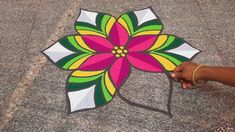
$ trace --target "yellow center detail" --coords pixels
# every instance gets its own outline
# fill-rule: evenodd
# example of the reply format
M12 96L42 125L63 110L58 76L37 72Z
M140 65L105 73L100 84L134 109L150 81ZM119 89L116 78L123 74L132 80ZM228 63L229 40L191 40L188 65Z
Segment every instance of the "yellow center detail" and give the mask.
M123 46L115 46L112 51L112 52L117 58L121 57L125 57L128 52L128 50Z

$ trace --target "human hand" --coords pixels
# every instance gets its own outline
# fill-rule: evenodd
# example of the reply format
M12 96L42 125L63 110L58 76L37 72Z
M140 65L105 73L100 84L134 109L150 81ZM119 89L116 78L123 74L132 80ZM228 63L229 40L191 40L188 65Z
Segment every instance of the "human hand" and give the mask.
M183 62L183 63L176 67L172 73L171 72L171 77L175 79L175 81L179 81L181 84L183 88L187 89L192 87L193 85L192 78L193 72L198 65L198 64L190 62ZM196 80L198 79L196 78L195 78Z

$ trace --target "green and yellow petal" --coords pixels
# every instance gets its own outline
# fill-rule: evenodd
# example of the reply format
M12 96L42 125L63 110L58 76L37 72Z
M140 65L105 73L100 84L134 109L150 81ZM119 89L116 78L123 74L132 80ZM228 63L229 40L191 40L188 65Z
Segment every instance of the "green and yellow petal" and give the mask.
M49 58L50 58L55 65L63 69L68 70L75 70L88 58L94 53L94 50L93 50L85 44L85 43L81 38L81 36L66 36L59 40L54 44L48 48L43 51L44 54Z
M110 79L108 71L101 70L99 71L81 71L77 70L79 71L74 71L68 79L67 85L66 88L67 88L70 105L70 110L71 112L78 111L86 109L93 109L104 105L110 102L113 98L116 90L113 84Z
M80 14L76 22L75 23L75 29L82 35L93 35L100 36L106 38L112 26L116 20L114 17L108 14L102 13L93 12L91 11L82 10L81 9Z
M135 36L148 35L158 35L161 31L163 27L163 25L159 18L154 14L150 8L146 8L146 9L139 10L128 12L124 14L119 17L118 22L128 31L129 35L135 37Z
M193 56L200 52L200 51L189 45L187 42L180 38L173 35L160 35L153 45L147 50L149 51L151 56L152 56L157 60L164 66L167 71L171 71L175 69L176 67L177 66L181 64L182 62L190 60Z

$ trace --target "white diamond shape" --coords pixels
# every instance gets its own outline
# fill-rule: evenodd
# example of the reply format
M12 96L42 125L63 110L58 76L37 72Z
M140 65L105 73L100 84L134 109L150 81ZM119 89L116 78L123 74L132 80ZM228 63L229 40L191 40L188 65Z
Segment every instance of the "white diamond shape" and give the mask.
M186 43L183 43L182 45L176 48L165 51L167 52L177 54L185 57L190 59L191 58L196 54L199 52L200 52L200 51L194 48Z
M140 25L144 23L145 22L155 19L157 19L157 18L153 12L152 12L150 8L145 9L136 11L134 11L134 12L137 17L138 21L138 25Z
M96 85L94 85L90 87L82 90L70 92L68 92L68 95L70 102L71 113L72 112L79 110L91 108L95 108L94 96L95 88Z
M65 57L74 53L76 53L69 50L64 47L58 42L56 43L47 49L42 52L47 55L53 62L56 62L61 59Z
M89 23L95 26L96 26L96 17L98 13L94 12L87 11L83 10L82 9L80 15L77 20L77 21Z

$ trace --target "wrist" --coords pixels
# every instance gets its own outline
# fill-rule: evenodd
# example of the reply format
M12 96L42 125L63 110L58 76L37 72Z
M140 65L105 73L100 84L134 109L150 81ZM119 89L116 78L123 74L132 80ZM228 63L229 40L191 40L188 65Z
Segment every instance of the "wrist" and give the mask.
M208 66L203 66L201 67L197 70L197 72L195 78L196 81L208 81L208 75L210 75L210 70L212 69Z

